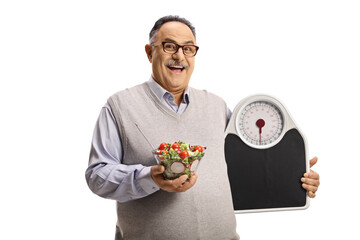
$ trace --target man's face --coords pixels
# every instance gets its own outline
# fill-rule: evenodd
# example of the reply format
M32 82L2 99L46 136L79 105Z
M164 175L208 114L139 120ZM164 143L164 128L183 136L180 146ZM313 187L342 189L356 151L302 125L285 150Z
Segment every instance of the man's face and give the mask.
M195 57L186 57L183 53L182 47L174 54L165 53L163 50L162 42L173 42L180 45L196 45L195 37L189 27L182 23L174 21L175 22L168 22L161 26L156 35L155 42L151 45L146 45L146 50L149 60L152 64L152 68L153 78L165 89L173 93L180 93L187 87L194 68L195 61ZM179 66L186 66L180 70Z

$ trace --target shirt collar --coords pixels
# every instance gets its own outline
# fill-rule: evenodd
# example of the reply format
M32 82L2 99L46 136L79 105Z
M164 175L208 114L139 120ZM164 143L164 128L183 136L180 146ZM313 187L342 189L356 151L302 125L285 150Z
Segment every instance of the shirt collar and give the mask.
M148 84L150 88L159 100L161 100L167 96L165 95L171 94L169 95L173 96L173 94L169 92L164 89L154 80L152 76L151 76L147 83L149 83ZM189 95L189 87L187 87L184 92L183 98L182 101L183 103L187 103L188 104L190 100Z

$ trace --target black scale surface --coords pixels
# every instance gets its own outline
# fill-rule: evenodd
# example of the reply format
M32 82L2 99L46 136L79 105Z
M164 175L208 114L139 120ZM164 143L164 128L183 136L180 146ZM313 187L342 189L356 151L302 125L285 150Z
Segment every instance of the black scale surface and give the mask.
M270 208L301 207L306 205L306 191L302 188L300 179L306 171L306 161L304 140L296 129L291 129L286 133L281 141L276 145L268 149L257 149L247 146L237 135L231 134L227 135L225 141L225 155L228 168L228 172L233 200L234 210L245 210Z

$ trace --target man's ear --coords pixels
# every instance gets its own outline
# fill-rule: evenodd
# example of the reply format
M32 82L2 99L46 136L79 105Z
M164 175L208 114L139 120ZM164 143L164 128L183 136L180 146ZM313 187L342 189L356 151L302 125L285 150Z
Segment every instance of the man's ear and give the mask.
M145 51L149 60L150 63L152 63L152 46L150 44L146 44L145 47Z

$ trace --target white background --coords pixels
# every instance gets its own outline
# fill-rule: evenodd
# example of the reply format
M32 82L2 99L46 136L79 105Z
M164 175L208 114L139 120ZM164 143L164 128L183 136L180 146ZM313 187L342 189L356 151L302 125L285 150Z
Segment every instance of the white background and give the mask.
M319 163L313 168L321 174L321 186L309 209L301 211L247 214L237 215L237 229L242 239L359 239L359 160L358 154L360 121L359 106L359 87L354 86L360 79L360 7L358 1L309 0L297 1L199 1L89 1L72 0L53 1L8 1L0 2L0 105L1 109L0 126L1 196L0 212L1 224L0 239L113 239L116 219L114 201L103 199L91 193L86 184L84 174L87 164L93 129L101 107L112 93L147 80L152 70L146 58L144 47L148 40L148 33L157 19L167 14L177 14L190 20L197 28L197 43L200 47L196 60L196 67L190 83L194 87L208 90L224 98L231 110L244 97L257 93L266 93L277 97L283 102L298 125L307 137L310 156L319 156Z

